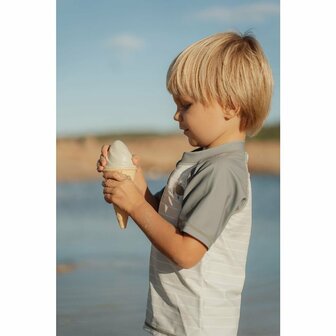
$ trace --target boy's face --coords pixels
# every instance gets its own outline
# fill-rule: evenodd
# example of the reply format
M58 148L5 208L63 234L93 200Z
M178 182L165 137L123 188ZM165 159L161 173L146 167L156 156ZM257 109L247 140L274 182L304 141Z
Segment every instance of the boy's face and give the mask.
M229 118L225 118L224 110L217 102L213 102L210 106L206 106L198 102L193 101L190 97L177 97L173 96L174 100L177 106L177 110L174 116L174 120L179 122L179 128L183 130L185 135L187 136L190 144L196 147L211 148L223 144L232 140L232 136L237 136L237 130L239 134L239 117Z

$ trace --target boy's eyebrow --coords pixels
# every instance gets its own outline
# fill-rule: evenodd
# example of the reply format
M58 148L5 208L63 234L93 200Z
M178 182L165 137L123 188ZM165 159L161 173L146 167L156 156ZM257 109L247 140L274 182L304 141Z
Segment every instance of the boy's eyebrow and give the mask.
M183 101L182 97L180 96L173 95L173 98L176 104L181 104Z
M173 94L173 100L174 100L176 104L188 104L192 103L192 99L190 98L184 98L181 96L174 96Z

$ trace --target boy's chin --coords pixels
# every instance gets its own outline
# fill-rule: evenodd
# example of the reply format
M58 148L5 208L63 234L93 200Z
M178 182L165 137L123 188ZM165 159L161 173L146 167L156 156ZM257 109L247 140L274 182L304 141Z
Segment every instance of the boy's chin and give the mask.
M191 146L196 147L200 147L200 146L196 140L192 138L188 137L188 141Z

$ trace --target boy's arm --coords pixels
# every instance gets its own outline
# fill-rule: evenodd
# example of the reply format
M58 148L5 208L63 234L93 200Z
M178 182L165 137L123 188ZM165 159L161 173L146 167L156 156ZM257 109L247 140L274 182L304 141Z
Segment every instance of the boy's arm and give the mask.
M207 247L202 243L193 237L180 231L162 217L146 202L142 202L129 213L132 218L139 227L145 234L154 246L175 263L182 268L190 268L198 263L207 251Z
M149 189L142 170L140 163L140 159L137 155L133 155L132 159L134 164L136 165L137 169L135 176L134 181L137 186L141 191L145 199L155 210L156 211L158 211L159 205L159 200L153 195Z
M104 190L104 197L107 202L115 204L127 212L156 248L182 268L190 268L199 262L207 250L207 247L202 243L188 234L181 232L170 223L163 218L155 211L155 207L144 198L140 191L133 182L124 175L113 172L104 172L105 181L103 182ZM152 195L149 197L153 200L154 196Z

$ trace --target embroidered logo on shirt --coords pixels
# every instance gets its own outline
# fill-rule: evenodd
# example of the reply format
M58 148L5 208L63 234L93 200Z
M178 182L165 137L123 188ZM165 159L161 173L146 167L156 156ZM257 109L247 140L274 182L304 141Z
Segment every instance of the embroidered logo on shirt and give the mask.
M175 193L179 196L183 196L184 193L184 189L182 185L178 183L177 182L175 186L174 190L175 188Z

